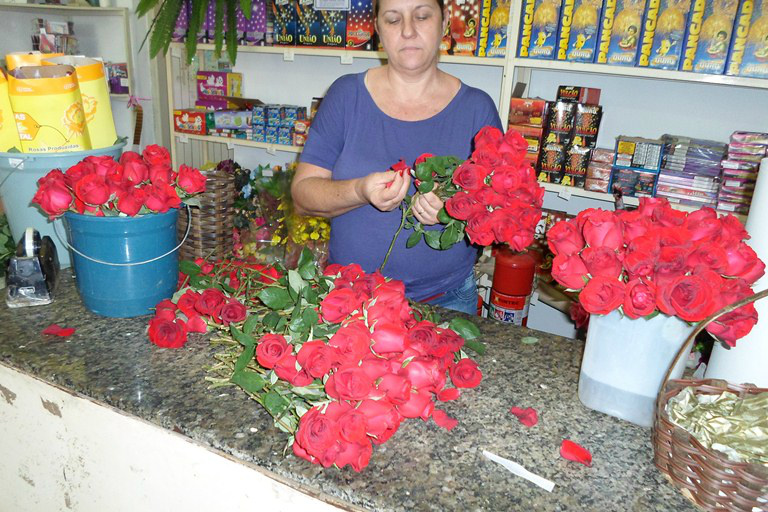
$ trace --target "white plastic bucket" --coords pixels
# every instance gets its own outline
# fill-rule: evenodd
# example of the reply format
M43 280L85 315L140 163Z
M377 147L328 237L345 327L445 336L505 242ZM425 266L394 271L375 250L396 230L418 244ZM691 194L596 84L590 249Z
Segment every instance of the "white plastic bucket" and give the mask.
M614 311L607 315L591 315L580 373L578 394L582 403L590 408L631 422L644 427L652 427L656 398L664 376L680 346L695 327L675 317L660 314L650 320L629 318ZM686 358L681 359L671 373L671 379L679 378L684 370Z

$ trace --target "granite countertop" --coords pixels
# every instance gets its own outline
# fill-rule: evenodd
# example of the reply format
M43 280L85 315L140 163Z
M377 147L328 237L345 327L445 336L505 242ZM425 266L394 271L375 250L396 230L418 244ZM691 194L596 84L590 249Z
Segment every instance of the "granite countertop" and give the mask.
M349 469L324 468L282 453L287 438L273 427L269 415L237 388L208 389L205 370L215 352L204 336L196 336L183 349L162 349L150 344L145 333L149 317L118 319L100 317L86 310L77 294L70 272L64 271L53 305L14 309L0 304L0 363L191 438L195 442L267 471L276 479L351 510L403 511L441 510L494 511L513 510L678 511L695 510L676 488L668 483L652 463L651 431L586 408L577 399L577 383L583 343L490 320L476 319L489 350L477 359L485 378L478 388L465 391L459 400L438 405L460 423L450 432L420 420L407 420L387 443L375 447L369 466L359 474ZM512 474L481 454L484 449L515 461L557 484L551 494ZM593 452L592 468L559 457L560 442L566 437ZM539 424L528 429L507 411L511 406L537 408ZM67 339L40 334L51 323L77 328L75 334ZM520 342L525 336L537 337L535 345Z

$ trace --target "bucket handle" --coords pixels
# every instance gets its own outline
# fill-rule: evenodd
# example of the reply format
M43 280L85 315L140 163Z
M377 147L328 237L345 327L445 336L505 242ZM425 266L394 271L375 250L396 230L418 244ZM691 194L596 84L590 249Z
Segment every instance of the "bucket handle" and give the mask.
M15 172L23 165L24 161L23 159L18 159L20 160L11 170L8 174L0 183L0 188L2 188L5 183L11 176L14 172Z
M161 255L145 261L124 263L115 263L99 260L86 255L81 252L69 244L67 240L63 239L56 228L56 222L53 223L53 228L56 235L65 247L84 258L93 262L105 265L121 267L136 266L147 264L161 259L177 251L184 243L187 239L191 228L191 211L189 206L185 204L184 205L187 211L187 227L183 239L176 247Z

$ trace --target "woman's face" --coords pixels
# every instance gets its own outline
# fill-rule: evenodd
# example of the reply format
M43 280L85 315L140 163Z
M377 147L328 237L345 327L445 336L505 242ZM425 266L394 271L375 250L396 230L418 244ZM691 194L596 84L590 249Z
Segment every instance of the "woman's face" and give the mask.
M416 69L435 63L444 27L443 14L435 0L379 0L379 13L376 21L378 33L384 49L387 53L390 64L407 69Z

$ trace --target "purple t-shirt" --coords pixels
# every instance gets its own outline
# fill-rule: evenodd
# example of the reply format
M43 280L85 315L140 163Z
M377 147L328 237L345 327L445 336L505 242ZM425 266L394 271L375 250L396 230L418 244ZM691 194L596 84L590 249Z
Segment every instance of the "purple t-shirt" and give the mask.
M440 156L455 156L464 159L470 156L473 136L484 126L491 125L500 128L501 124L494 102L485 92L462 83L459 92L442 111L430 118L419 121L403 121L390 117L379 109L365 86L363 73L343 76L334 82L323 100L311 126L309 137L301 155L301 161L330 170L334 180L351 179L386 170L401 158L410 165L424 152ZM384 275L404 281L407 295L414 300L421 300L459 287L470 273L478 250L463 241L444 251L432 249L423 240L413 248L406 248L406 241L412 231L402 230L384 271ZM365 205L331 219L329 262L342 264L359 263L366 272L372 272L380 266L401 219L401 209L383 213L371 205ZM425 229L441 229L440 224ZM410 194L416 192L412 184Z

